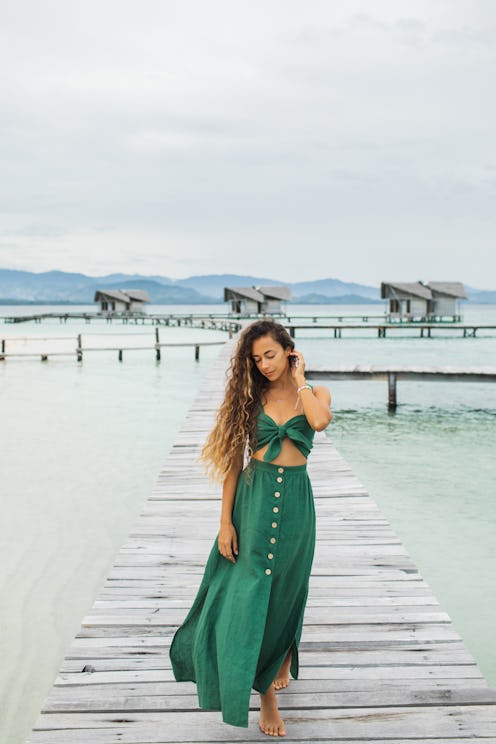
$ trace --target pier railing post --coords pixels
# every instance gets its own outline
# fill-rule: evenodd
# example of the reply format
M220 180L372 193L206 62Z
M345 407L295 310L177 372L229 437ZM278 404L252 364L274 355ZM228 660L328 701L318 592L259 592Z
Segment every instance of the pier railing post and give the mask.
M156 356L156 361L160 361L161 359L160 339L159 334L159 329L157 325L155 328L155 338L156 344L155 342Z
M388 372L388 412L394 412L397 407L397 377L396 373Z
M76 350L77 358L77 362L82 361L83 357L82 342L82 335L78 333L77 340L77 346Z

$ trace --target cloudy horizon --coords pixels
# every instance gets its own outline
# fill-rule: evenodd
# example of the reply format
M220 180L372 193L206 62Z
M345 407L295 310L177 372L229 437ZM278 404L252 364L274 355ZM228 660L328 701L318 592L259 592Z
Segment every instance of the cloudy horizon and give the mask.
M488 0L349 0L347 4L320 0L303 6L293 0L254 0L250 2L142 1L19 0L0 9L1 108L2 214L0 229L0 267L40 272L59 269L93 276L114 273L162 275L177 279L199 274L229 273L279 277L290 282L332 277L375 286L384 280L460 281L483 290L496 287L496 261L494 254L496 175L494 77L496 49L496 5Z

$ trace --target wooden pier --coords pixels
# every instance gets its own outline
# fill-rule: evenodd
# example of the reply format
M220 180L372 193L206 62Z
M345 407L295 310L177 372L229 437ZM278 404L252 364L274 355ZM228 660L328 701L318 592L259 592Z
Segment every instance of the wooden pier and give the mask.
M496 382L496 367L485 367L427 366L397 365L341 365L330 368L310 368L305 372L309 378L320 380L387 380L388 396L388 410L392 412L397 409L397 381L404 380L450 382L470 382L474 383L489 382Z
M342 338L343 331L372 330L378 338L386 338L388 331L416 331L421 338L430 338L445 331L457 331L464 337L475 337L479 331L496 331L496 324L468 324L453 320L419 321L389 320L387 315L372 315L368 314L350 315L319 315L305 316L288 314L274 318L285 325L291 336L295 338L297 330L331 330L334 338ZM192 327L233 332L238 331L243 325L254 320L272 316L244 316L239 314L215 313L208 314L150 313L49 312L24 315L14 315L0 316L4 323L16 323L33 321L39 323L48 319L59 319L60 323L66 323L70 320L83 320L87 323L94 321L105 321L109 324L119 322L124 324L184 327Z
M286 320L284 324L291 336L295 338L297 330L324 330L333 331L333 338L342 338L343 330L351 331L362 330L373 330L378 338L386 338L387 333L391 331L416 331L420 338L440 337L446 332L458 331L463 338L470 337L475 338L478 331L496 331L496 325L490 324L468 324L437 322L435 323L407 322L377 323L315 323L295 324ZM404 337L412 337L411 332Z
M45 320L58 319L60 323L66 323L71 320L83 320L87 323L104 321L108 324L116 323L135 325L161 325L173 327L191 327L227 331L238 331L241 326L237 319L225 314L164 313L112 312L78 312L58 312L38 313L23 315L0 315L0 319L5 323L12 323L31 322L40 323Z
M396 744L496 744L496 689L490 688L457 631L378 507L324 433L317 433L309 462L317 513L317 544L300 651L300 678L277 695L287 728L286 742L312 742ZM220 488L212 487L195 461L220 401L231 341L227 343L208 373L138 519L114 561L103 586L66 654L27 744L136 744L268 741L257 727L258 696L254 692L248 730L223 724L220 713L198 710L195 685L174 682L167 651L173 634L186 615L201 580L204 566L219 526Z
M380 314L363 313L345 314L342 313L333 315L327 314L297 315L288 311L285 316L285 322L290 325L295 321L300 320L307 323L310 321L315 324L322 320L326 322L330 320L335 320L341 323L348 321L354 321L368 323L371 321L379 321L380 323L409 324L417 324L434 323L439 326L461 322L463 319L461 315L423 317L416 320L393 316L388 312L384 312Z
M162 349L180 347L194 347L194 357L196 362L200 360L200 347L211 346L224 346L225 341L187 342L160 342L157 328L156 330L155 343L150 342L149 346L120 343L109 346L83 346L81 333L75 340L75 348L71 351L57 351L53 350L14 352L6 351L7 346L5 338L0 341L0 361L16 358L38 358L42 361L48 361L49 357L74 356L77 362L83 362L83 353L94 352L117 352L117 361L123 361L125 351L153 351L155 360L160 361L162 357ZM18 341L18 338L9 338L9 341ZM62 340L59 338L48 339L54 341Z

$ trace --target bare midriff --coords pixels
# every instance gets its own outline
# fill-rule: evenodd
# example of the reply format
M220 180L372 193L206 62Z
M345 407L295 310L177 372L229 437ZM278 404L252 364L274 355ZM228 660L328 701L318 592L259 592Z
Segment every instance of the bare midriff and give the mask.
M302 465L306 464L307 460L305 457L287 436L281 443L281 451L275 459L271 461L274 464L288 467ZM258 450L252 455L253 459L263 460L263 456L270 445L268 444Z

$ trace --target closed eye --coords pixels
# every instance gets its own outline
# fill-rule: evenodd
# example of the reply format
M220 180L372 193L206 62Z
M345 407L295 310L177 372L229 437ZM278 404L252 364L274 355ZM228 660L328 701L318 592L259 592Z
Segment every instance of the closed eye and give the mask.
M257 357L252 357L253 360L256 364L260 363L261 359ZM270 359L274 358L275 355L273 354L271 355L266 355L265 357L266 359Z

